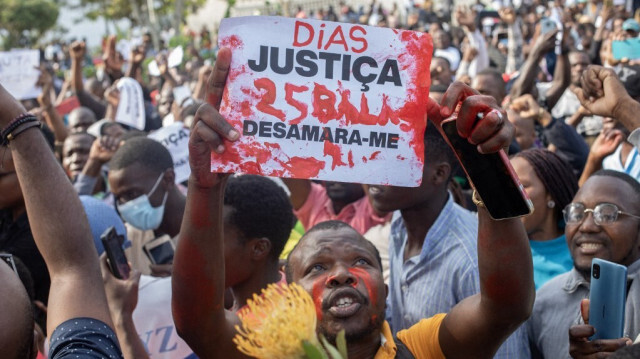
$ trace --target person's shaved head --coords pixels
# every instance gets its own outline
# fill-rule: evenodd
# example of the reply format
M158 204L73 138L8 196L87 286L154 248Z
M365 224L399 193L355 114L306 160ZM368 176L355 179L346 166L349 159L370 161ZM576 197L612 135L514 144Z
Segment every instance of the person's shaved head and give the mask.
M0 326L0 348L2 348L2 357L13 359L35 358L32 348L33 346L33 335L34 323L32 307L25 288L17 275L4 261L0 260L0 286L2 286L0 293Z

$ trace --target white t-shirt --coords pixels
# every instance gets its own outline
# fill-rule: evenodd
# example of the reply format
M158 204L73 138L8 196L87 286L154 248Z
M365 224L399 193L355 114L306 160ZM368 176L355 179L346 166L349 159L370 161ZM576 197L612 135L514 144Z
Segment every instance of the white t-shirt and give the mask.
M139 336L151 358L158 359L177 359L196 358L192 351L189 347L177 334L172 316L171 303L171 277L160 278L142 275L139 286L139 291L138 304L133 314L133 320Z
M617 148L615 152L608 156L604 158L602 165L603 169L608 169L626 173L628 174L640 182L640 154L638 153L638 149L634 146L630 153L628 155L625 163L623 166L621 158L622 143Z

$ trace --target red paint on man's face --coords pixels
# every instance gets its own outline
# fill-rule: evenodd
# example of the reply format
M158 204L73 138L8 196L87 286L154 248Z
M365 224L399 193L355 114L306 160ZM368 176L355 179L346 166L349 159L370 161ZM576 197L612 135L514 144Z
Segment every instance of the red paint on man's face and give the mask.
M348 270L357 279L354 283L354 289L358 282L362 282L365 287L367 291L370 302L372 307L376 308L378 301L378 296L375 289L376 286L371 277L370 273L363 269L364 268L355 267Z
M312 298L313 298L316 310L318 322L322 321L323 316L322 311L322 305L323 301L322 294L325 287L326 280L322 279L325 277L320 277L313 282L312 293Z

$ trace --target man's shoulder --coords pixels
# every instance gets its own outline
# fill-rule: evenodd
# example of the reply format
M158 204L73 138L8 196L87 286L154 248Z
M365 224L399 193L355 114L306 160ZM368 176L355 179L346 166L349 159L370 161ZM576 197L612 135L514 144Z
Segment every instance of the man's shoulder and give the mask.
M579 289L580 285L576 278L577 274L574 269L570 271L559 275L550 280L541 287L536 293L536 299L534 305L534 312L547 312L549 307L563 307L572 302L577 298L583 298L580 294L581 290Z

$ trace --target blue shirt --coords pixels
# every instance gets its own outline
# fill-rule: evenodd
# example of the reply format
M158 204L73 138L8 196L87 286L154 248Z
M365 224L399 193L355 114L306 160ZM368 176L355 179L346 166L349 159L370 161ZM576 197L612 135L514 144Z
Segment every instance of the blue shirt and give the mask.
M122 359L122 355L116 335L111 328L101 321L91 318L73 318L59 325L51 335L50 340L49 358L53 359L72 358L81 358L85 359L94 358L103 358Z
M444 207L426 235L420 254L404 261L404 252L408 237L407 231L401 216L394 216L391 226L391 235L389 247L390 277L386 316L394 333L410 327L422 319L427 318L439 313L447 313L459 302L466 298L480 292L477 256L477 242L478 222L476 214L465 209L455 203L450 195ZM519 329L499 348L496 358L520 358L527 355L526 331Z
M531 249L533 261L534 279L536 290L543 286L546 282L558 275L570 271L573 267L573 261L568 248L564 234L556 239L545 241L537 241L531 240L529 241Z

